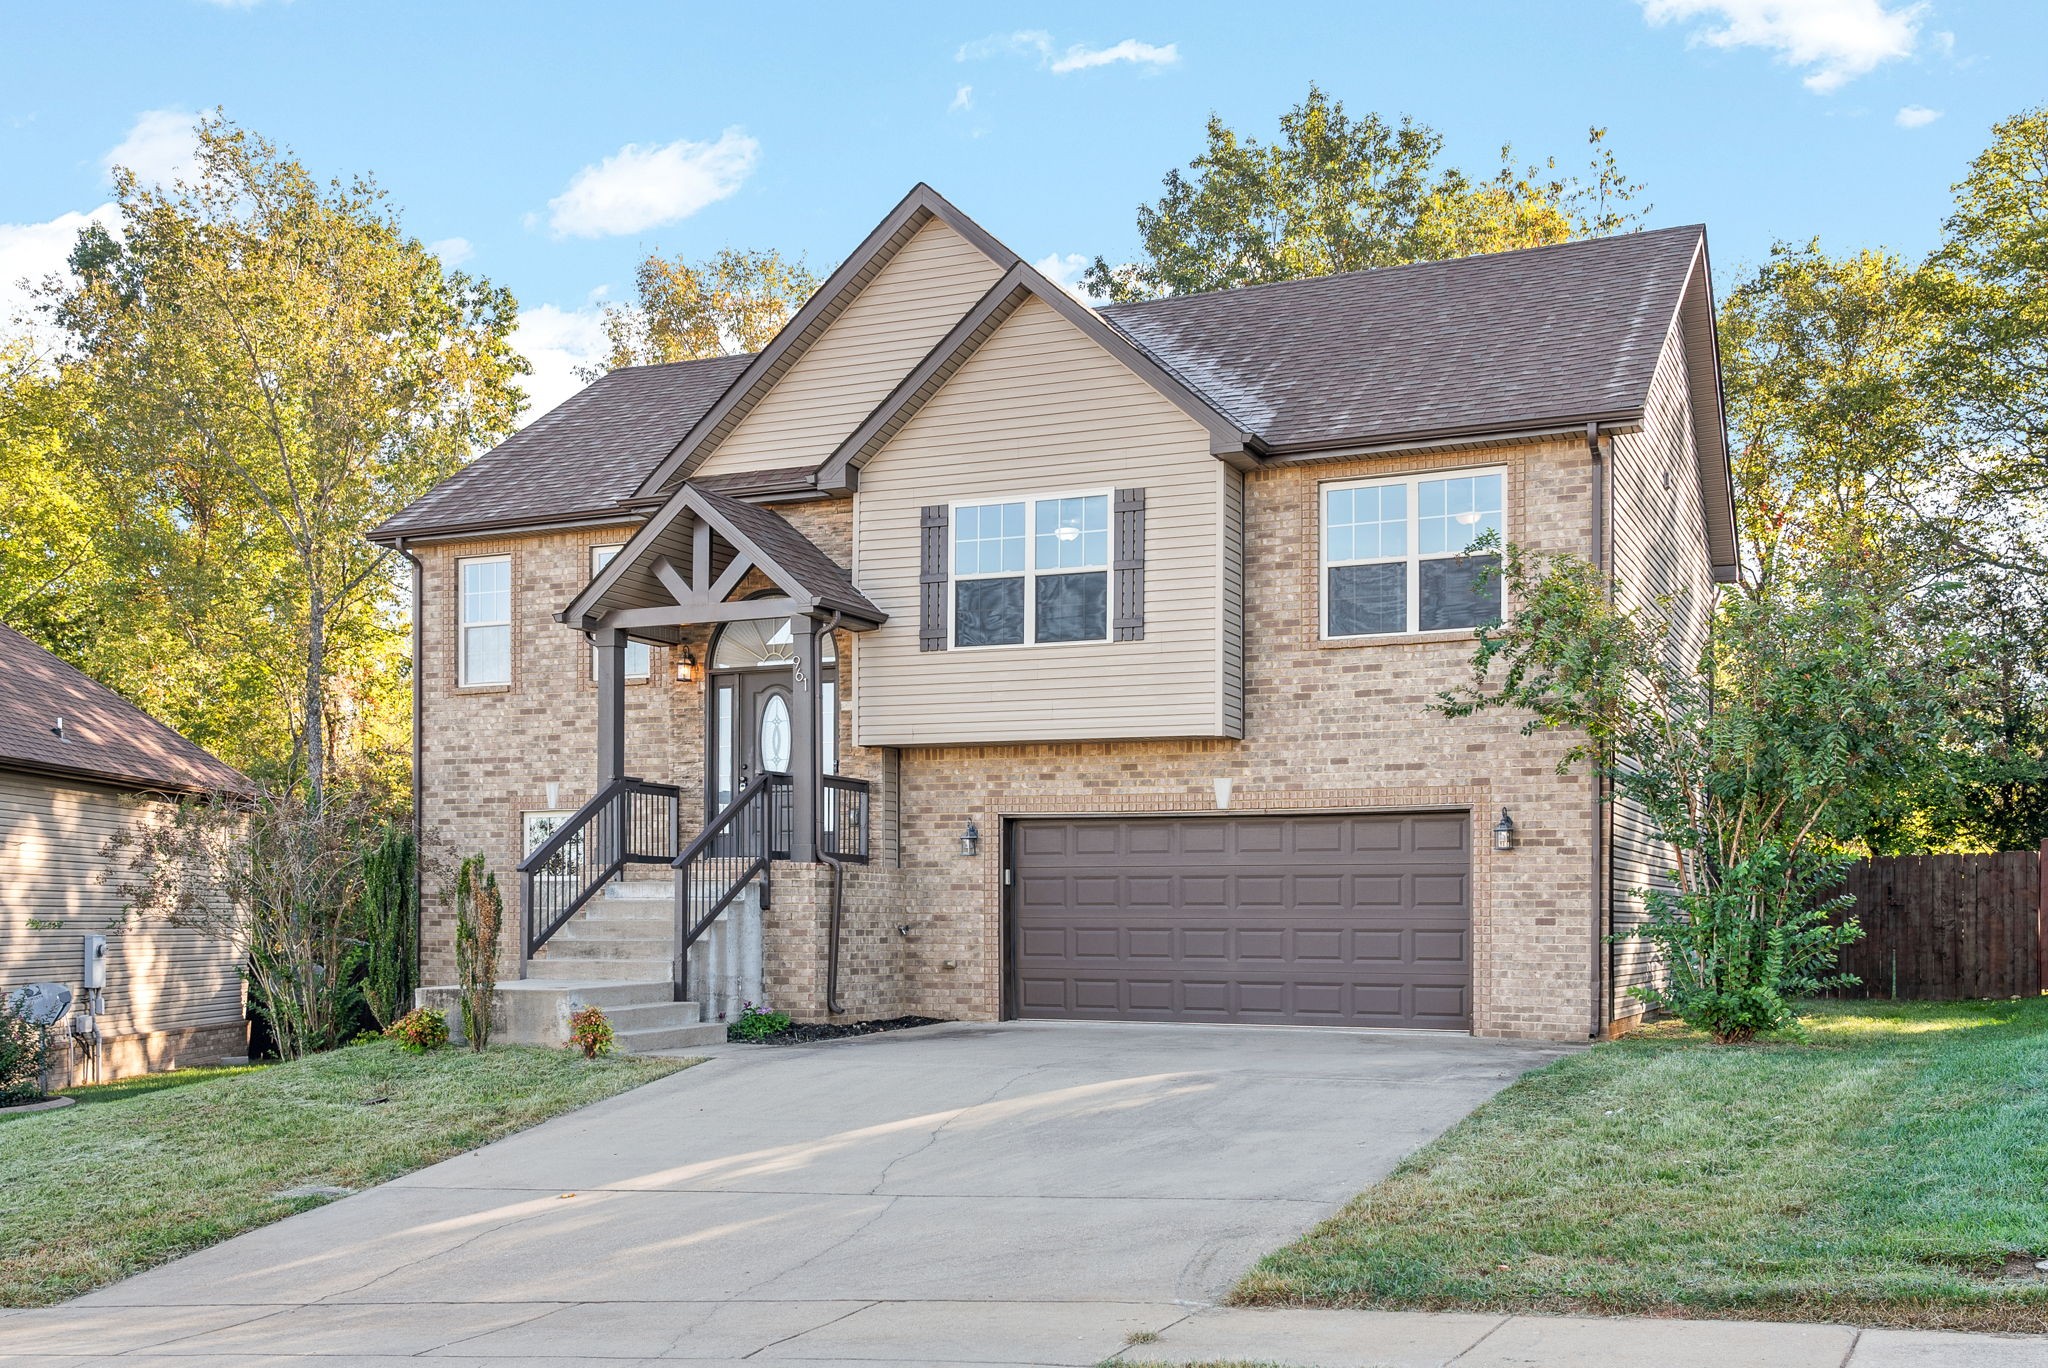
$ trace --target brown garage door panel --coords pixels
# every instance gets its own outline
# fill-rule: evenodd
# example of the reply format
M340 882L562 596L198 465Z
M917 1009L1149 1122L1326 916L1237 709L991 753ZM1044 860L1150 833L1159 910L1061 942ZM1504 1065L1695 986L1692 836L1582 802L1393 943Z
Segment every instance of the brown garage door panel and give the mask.
M1464 814L1020 821L1015 830L1015 1008L1025 1017L1256 1022L1467 1029L1470 1021L1470 885L1468 825Z

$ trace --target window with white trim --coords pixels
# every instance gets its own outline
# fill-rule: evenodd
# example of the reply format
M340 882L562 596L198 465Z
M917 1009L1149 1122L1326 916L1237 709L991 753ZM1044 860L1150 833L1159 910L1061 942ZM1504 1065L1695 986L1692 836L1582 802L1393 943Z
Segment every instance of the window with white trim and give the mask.
M627 679L644 680L651 676L651 647L645 642L629 640L625 652L625 675ZM594 579L623 549L622 545L592 547L591 553L591 574ZM597 648L593 646L592 675L593 681L597 676Z
M1322 486L1322 628L1325 638L1371 637L1474 628L1502 620L1503 602L1498 553L1470 554L1470 546L1488 533L1505 536L1505 472L1496 469L1387 479L1335 482Z
M951 598L954 646L961 648L1108 641L1111 494L1103 492L952 506Z
M458 683L463 686L509 684L511 680L511 654L510 565L508 556L465 558L458 561Z

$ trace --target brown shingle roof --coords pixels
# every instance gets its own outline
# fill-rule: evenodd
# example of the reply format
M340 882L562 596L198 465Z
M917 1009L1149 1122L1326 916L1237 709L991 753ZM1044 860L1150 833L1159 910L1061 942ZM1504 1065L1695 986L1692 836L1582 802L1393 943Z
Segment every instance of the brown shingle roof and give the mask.
M13 629L0 624L0 768L75 775L126 788L197 793L248 791L249 779L103 685L57 658ZM55 729L62 718L62 737Z
M1704 229L1684 226L1483 256L1379 269L1103 308L1099 316L1270 452L1284 453L1496 434L1635 414L1647 400L1659 348L1680 304ZM615 370L544 416L383 524L372 536L423 535L614 515L748 366L748 356ZM728 492L752 492L746 480L733 478Z
M886 615L853 585L847 571L787 520L768 510L698 486L697 493L711 509L728 519L750 542L824 606L879 622L886 621Z
M1640 410L1647 398L1658 353L1677 310L1704 229L1685 226L1504 253L1350 273L1104 308L1100 314L1275 451L1380 443L1533 427Z
M539 418L377 527L370 536L380 541L444 531L516 526L523 522L551 522L620 514L619 501L631 496L641 479L672 450L752 358L738 356L613 370Z

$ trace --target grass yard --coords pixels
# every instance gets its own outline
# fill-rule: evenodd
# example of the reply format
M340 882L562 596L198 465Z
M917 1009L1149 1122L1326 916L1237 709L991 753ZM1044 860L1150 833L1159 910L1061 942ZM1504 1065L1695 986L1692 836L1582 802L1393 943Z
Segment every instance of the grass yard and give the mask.
M304 1185L369 1187L685 1067L685 1062L644 1056L585 1061L570 1051L501 1046L478 1056L460 1048L413 1056L381 1040L270 1067L221 1071L202 1081L102 1098L123 1083L80 1090L81 1106L0 1120L0 1306L37 1306L74 1296L329 1199L320 1197L277 1198L278 1191Z
M1822 1003L1811 1006L1808 1040L1718 1048L1676 1026L1660 1026L1562 1060L1517 1082L1314 1231L1255 1266L1233 1295L1240 1304L1499 1310L1811 1320L1994 1331L2048 1331L2048 1277L2033 1265L2048 1258L2048 998L2023 1001L1943 1004Z

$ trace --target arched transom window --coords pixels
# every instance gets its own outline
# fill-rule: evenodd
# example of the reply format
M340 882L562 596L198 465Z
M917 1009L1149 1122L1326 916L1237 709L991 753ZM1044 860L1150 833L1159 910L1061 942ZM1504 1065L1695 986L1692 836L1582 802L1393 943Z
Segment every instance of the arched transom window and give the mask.
M787 668L793 664L794 645L791 619L738 621L729 624L721 631L714 649L710 668L715 671L779 667ZM836 664L836 654L831 634L824 634L819 643L821 665Z

